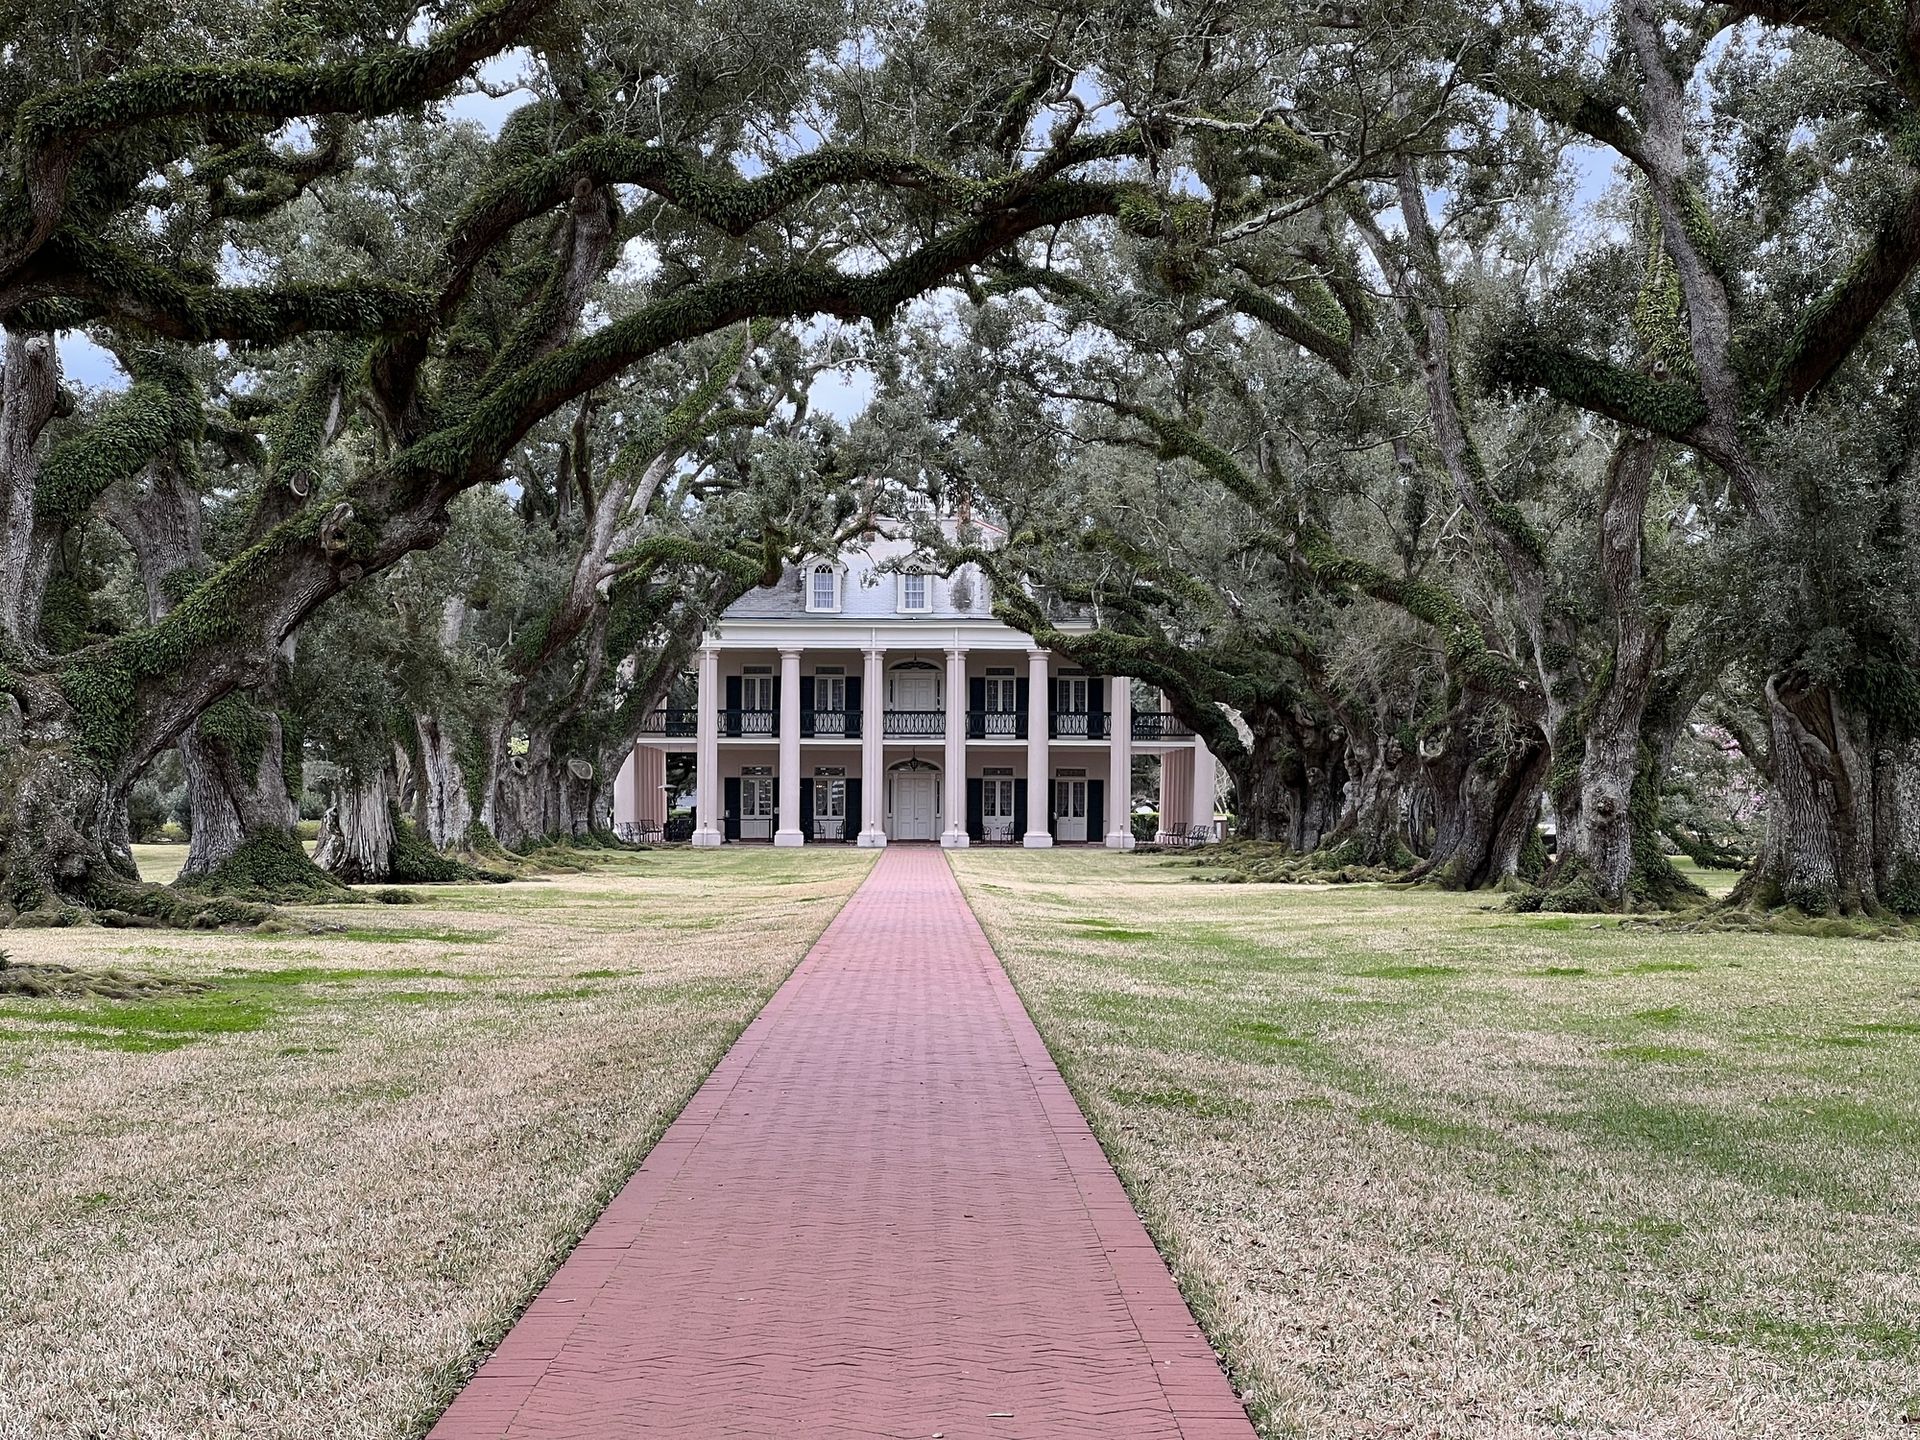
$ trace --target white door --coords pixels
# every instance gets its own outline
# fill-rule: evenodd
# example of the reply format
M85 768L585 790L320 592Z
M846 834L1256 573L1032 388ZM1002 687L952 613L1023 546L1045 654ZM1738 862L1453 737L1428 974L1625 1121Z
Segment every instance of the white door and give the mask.
M819 736L841 736L846 734L846 679L842 674L816 674L814 685L814 735Z
M775 733L776 704L774 697L774 677L769 674L745 674L742 680L742 700L741 733L747 735L771 735Z
M1089 694L1087 677L1082 674L1058 677L1056 693L1056 733L1061 738L1084 737L1089 734Z
M775 810L775 779L771 776L743 776L741 783L741 839L770 839L774 833Z
M939 777L929 771L897 772L893 777L893 823L892 838L898 840L933 840L937 833L936 801Z
M982 817L984 838L988 843L1010 844L1018 837L1024 827L1024 817L1015 815L1015 782L1012 778L988 776L982 780Z
M1082 778L1058 778L1055 783L1056 839L1061 843L1084 843L1087 839L1087 781Z
M1016 712L1017 698L1017 679L1010 673L1001 674L989 672L984 681L985 714L982 718L982 734L988 738L1016 737L1018 731Z
M893 736L940 736L944 729L939 712L938 678L936 672L929 670L894 671L889 678L889 698L886 734Z

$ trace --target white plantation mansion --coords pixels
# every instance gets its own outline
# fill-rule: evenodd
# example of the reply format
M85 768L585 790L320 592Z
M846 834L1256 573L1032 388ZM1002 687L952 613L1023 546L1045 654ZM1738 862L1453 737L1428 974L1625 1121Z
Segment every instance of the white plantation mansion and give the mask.
M1213 831L1214 757L1157 700L1137 708L1131 679L1088 675L992 617L984 582L967 567L949 577L911 566L914 548L904 539L882 537L836 557L810 560L726 609L699 654L696 706L656 710L616 782L616 822L650 833L666 819L666 753L691 750L696 755L695 845L926 842L955 847L979 844L1132 846L1129 774L1136 751L1161 755L1160 830L1185 836L1198 827Z

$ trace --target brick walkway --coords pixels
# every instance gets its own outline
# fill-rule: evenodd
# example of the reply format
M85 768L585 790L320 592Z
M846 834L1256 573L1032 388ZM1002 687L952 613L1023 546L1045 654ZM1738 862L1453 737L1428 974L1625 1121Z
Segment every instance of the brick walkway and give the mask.
M439 1423L429 1438L740 1436L1251 1440L1253 1431L937 850L891 849Z

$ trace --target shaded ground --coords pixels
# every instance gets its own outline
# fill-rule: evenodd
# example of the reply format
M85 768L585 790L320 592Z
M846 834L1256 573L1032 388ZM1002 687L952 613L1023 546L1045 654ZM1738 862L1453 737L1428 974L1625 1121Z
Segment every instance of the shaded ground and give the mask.
M1086 1111L1270 1436L1862 1436L1910 1433L1920 1392L1920 945L1620 930L1589 917L1509 916L1474 897L1395 889L1209 886L1170 862L1093 853L977 853L954 857L963 885Z
M14 959L189 976L216 982L205 994L130 1001L0 1000L0 1335L0 1437L374 1437L407 1435L438 1410L479 1345L497 1335L865 874L872 856L852 851L765 851L647 853L598 862L591 872L505 886L426 888L422 905L332 908L308 913L343 930L317 936L63 930L6 933Z

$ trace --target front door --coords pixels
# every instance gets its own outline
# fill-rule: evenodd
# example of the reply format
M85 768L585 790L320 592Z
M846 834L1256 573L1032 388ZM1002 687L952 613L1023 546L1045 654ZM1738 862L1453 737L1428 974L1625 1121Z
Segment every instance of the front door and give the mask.
M1063 778L1057 778L1055 796L1056 838L1061 843L1085 843L1087 839L1087 781L1083 778Z
M892 838L898 840L934 840L937 834L936 806L939 777L930 771L897 772L893 777L893 823Z
M741 782L741 805L740 828L742 839L753 840L771 839L774 831L776 794L776 780L771 774L743 775Z
M944 732L939 715L938 673L930 669L895 670L890 677L890 696L887 734L898 736L937 736Z

